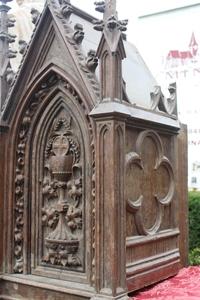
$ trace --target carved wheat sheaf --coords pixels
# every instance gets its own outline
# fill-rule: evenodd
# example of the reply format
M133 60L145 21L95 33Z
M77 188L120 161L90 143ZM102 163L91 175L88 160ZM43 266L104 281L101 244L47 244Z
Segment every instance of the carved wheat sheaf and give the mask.
M136 152L131 152L126 155L126 179L129 176L135 180L131 183L134 185L137 180L141 188L141 193L138 198L135 199L131 198L130 192L127 187L126 195L127 209L129 212L134 214L135 223L137 230L140 235L149 235L154 234L159 231L162 222L163 214L163 207L168 206L171 202L173 198L175 189L175 185L173 168L168 158L164 154L163 145L161 140L159 136L156 132L150 130L146 130L139 135L136 144ZM156 205L156 212L155 221L153 225L149 228L146 227L142 214L142 206L144 202L149 200L144 198L145 189L149 188L144 184L150 182L154 181L153 183L156 188L156 192L152 196L154 197ZM155 146L156 152L155 161L152 162L153 166L152 169L146 166L148 161L143 161L141 154L144 146L144 141L148 138L150 138ZM156 174L161 166L165 170L168 175L169 180L166 185L167 191L164 196L159 196L159 184L157 184L157 179ZM140 170L140 178L134 176L134 172L130 169L135 166ZM164 181L166 174L162 174ZM144 150L149 151L149 148ZM153 156L151 160L154 160Z

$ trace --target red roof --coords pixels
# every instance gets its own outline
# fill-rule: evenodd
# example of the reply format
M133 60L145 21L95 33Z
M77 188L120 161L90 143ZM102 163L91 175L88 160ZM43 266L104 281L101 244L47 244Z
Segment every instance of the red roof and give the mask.
M191 52L189 51L185 51L171 50L168 54L167 58L169 59L172 58L179 59L177 58L183 59L192 58L193 56Z
M180 54L180 58L183 59L192 58L193 56L191 52L189 51L181 51Z
M180 58L179 53L179 51L177 50L171 50L168 54L167 58Z

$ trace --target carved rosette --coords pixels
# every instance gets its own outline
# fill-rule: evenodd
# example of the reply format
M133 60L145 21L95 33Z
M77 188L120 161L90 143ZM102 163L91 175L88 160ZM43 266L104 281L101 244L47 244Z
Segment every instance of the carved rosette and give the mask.
M136 142L136 152L131 152L126 155L126 179L127 183L126 192L126 196L127 210L134 215L135 223L139 235L152 235L159 231L163 217L163 207L169 206L173 198L175 189L175 185L173 168L168 158L164 156L163 144L159 136L155 131L147 130L141 133L140 133ZM143 210L145 210L145 205L146 203L149 216L153 211L155 215L152 218L152 223L149 227L145 222L145 217L143 214ZM139 186L140 193L137 192L138 196L135 200L132 194L132 186ZM152 149L144 149L146 139L150 139L152 144ZM148 151L148 157L149 161L145 161L142 157L142 152ZM161 179L164 186L164 191L160 192L160 181ZM149 205L151 196L155 201ZM153 195L149 195L152 191ZM162 172L158 171L162 169ZM134 182L130 182L134 179Z
M43 227L48 227L49 229L44 229L44 244L45 246L43 250L44 254L42 258L42 262L56 266L69 267L75 268L82 265L82 262L77 253L79 248L80 238L80 233L82 229L82 167L80 163L80 149L78 139L74 134L71 125L71 117L64 115L60 115L54 122L47 143L45 153L45 170L43 182L43 199L44 205L42 209L42 215Z

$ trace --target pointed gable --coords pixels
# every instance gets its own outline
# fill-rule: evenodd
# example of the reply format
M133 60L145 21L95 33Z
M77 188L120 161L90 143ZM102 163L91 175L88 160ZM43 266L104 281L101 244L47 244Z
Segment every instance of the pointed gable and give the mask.
M99 84L99 69L95 75L95 70L98 63L95 52L103 46L104 42L106 42L111 51L115 51L117 47L120 49L120 57L125 57L125 49L127 54L122 64L122 72L124 84L123 91L123 98L132 103L137 103L142 106L149 107L150 93L156 84L155 80L144 62L135 46L124 40L124 35L119 34L114 38L110 40L110 33L108 32L102 36L100 32L93 30L93 22L94 18L90 15L69 4L61 4L57 1L50 1L45 6L33 32L31 40L24 55L16 76L7 96L5 105L3 107L3 118L12 114L20 97L21 89L26 88L40 71L47 69L51 66L56 66L63 70L68 71L74 78L76 83L82 83L88 93L88 97L93 106L98 100L100 95ZM124 32L126 20L118 23L120 27ZM145 87L141 88L140 77L146 83ZM80 37L77 38L78 35L85 38L79 43ZM84 26L81 33L79 24ZM112 19L109 21L112 27ZM85 36L82 35L85 30ZM77 41L74 40L74 36Z
M72 7L70 13L67 17L67 12L68 8L63 6L56 1L52 1L46 4L42 13L37 23L30 42L28 45L12 85L10 89L5 103L3 109L4 115L11 114L13 110L20 98L20 94L25 93L26 89L30 88L30 85L40 72L42 72L52 66L56 66L63 75L66 71L73 78L77 85L81 83L88 94L87 98L91 105L94 105L99 96L99 89L97 80L93 69L87 66L87 56L82 49L82 41L84 37L84 30L81 24L76 23L72 26L71 22L69 19L73 9ZM90 60L90 65L94 62Z

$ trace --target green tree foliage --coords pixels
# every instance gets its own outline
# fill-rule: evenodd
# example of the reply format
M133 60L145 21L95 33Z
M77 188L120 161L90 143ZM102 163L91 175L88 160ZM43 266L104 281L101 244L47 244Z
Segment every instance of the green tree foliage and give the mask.
M193 192L189 192L189 260L191 265L199 265L200 263L200 192L192 191Z

